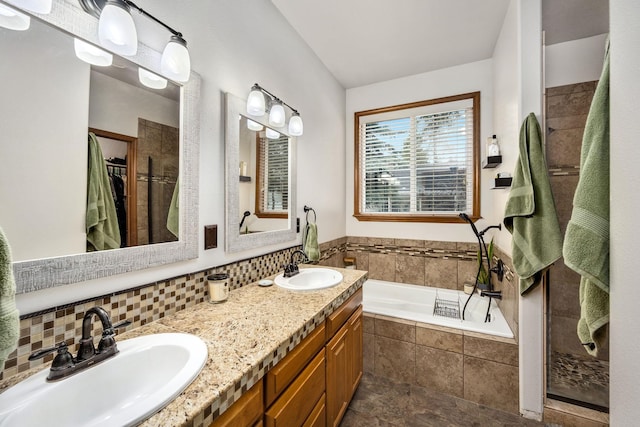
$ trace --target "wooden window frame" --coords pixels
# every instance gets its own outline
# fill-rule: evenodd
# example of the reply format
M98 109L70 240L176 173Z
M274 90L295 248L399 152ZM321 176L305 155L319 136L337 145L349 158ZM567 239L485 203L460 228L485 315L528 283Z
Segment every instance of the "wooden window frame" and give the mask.
M360 119L365 116L421 107L438 104L471 99L473 104L473 146L472 151L473 157L472 161L473 169L473 194L471 219L475 221L480 218L480 182L481 178L480 171L480 91L433 99L356 112L354 114L354 217L359 221L392 222L423 222L446 223L460 223L464 222L457 213L449 215L435 214L399 213L391 215L361 212L361 204L362 190L360 186L361 177L360 162Z
M280 212L266 211L262 209L262 194L261 190L264 179L263 180L263 175L265 172L261 166L261 150L263 150L263 145L261 142L260 132L256 132L256 174L255 197L255 207L254 214L259 218L282 219L287 219L289 216L288 211ZM290 175L290 164L287 171Z

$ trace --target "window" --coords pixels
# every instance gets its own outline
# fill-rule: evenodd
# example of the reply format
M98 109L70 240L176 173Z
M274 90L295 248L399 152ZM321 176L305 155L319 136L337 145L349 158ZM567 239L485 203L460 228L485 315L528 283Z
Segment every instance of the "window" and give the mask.
M355 201L354 216L362 221L459 222L458 213L464 212L473 218L479 218L479 154L480 92L359 112L355 113Z
M256 203L255 212L258 217L263 218L288 218L288 198L289 178L288 174L289 164L289 140L288 136L282 135L277 139L268 139L262 131L258 137L257 164Z

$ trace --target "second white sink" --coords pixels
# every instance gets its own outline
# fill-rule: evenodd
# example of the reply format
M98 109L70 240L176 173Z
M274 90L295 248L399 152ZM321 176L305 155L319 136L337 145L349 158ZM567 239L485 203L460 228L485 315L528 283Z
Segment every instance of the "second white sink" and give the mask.
M340 272L326 268L301 268L298 274L292 277L288 278L281 274L275 277L275 281L276 285L287 289L300 291L315 290L333 287L342 282L343 276Z

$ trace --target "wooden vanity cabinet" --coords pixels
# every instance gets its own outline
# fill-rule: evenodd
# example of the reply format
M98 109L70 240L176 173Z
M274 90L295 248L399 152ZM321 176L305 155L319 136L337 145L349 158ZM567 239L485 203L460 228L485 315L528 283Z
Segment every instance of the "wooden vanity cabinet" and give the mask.
M363 355L362 351L363 335L362 324L363 320L362 307L358 308L327 344L326 348L327 366L326 370L327 374L326 382L327 394L327 427L338 427L359 384L363 373Z
M275 366L266 373L265 377L212 423L210 427L321 427L338 426L361 380L363 369L363 340L362 289L359 289L344 303L329 316L323 324L319 325Z

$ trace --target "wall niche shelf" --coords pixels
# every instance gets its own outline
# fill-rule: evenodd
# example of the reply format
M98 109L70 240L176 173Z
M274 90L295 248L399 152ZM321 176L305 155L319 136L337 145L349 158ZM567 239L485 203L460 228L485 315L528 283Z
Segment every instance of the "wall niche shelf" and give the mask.
M511 186L513 177L503 177L501 178L495 178L494 181L495 181L494 185L496 185L491 189L501 189L508 188Z
M482 168L487 169L496 167L502 163L502 157L503 156L500 155L496 156L490 156L483 160L482 163Z

